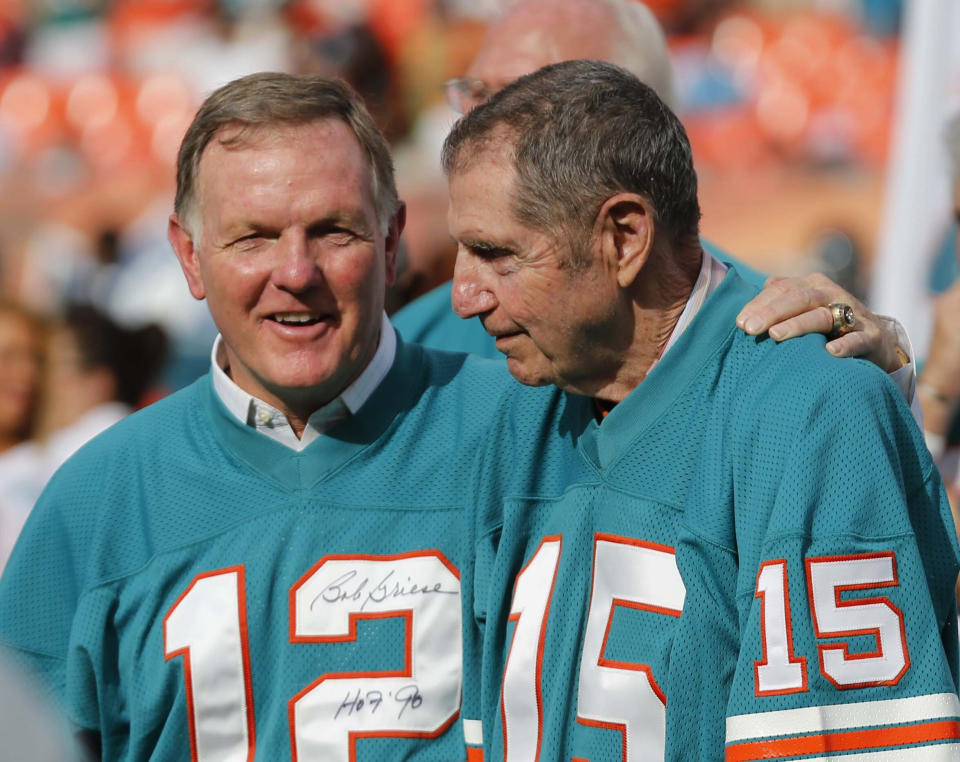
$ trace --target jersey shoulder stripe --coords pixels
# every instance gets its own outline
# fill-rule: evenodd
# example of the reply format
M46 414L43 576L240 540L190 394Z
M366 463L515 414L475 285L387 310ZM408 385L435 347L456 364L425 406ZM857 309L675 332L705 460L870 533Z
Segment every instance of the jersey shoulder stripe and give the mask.
M904 758L901 754L923 749L923 760L954 759L960 736L960 701L955 693L943 693L912 697L752 713L726 718L726 762L743 762L756 759L819 759L840 752L878 753L877 762Z

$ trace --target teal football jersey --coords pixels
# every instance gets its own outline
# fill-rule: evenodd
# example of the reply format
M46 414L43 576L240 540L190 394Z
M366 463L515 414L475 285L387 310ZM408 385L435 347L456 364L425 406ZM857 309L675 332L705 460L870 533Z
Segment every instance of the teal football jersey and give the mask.
M823 350L823 337L808 337L780 344L737 331L733 318L756 290L731 271L672 348L638 387L599 424L591 400L547 389L514 389L498 411L497 435L478 460L473 570L464 575L466 638L482 642L483 672L478 695L465 698L464 715L480 718L488 760L698 760L767 758L816 749L819 760L835 747L811 741L770 747L754 715L768 717L773 741L816 733L818 717L853 719L836 705L857 705L860 719L871 714L868 701L885 701L881 737L897 727L921 746L957 737L957 632L953 587L959 565L949 510L923 443L898 390L867 362L835 359ZM814 707L796 721L796 733L776 712L794 707ZM949 744L925 759L945 759L958 748ZM805 679L798 685L795 665L805 657ZM901 696L912 711L898 716ZM892 664L877 662L879 652L891 655ZM913 728L928 722L932 735Z
M739 388L718 388L718 406L727 413L709 422L678 540L677 559L688 592L670 663L667 742L677 741L677 758L723 758L731 762L761 759L819 760L823 759L943 762L960 759L957 614L954 586L958 570L957 540L943 488L920 433L887 380L862 363L825 362L814 347L798 347L792 362L784 366L767 357L751 365ZM697 642L702 632L712 633L709 649ZM733 506L733 511L717 511L717 502Z
M396 362L368 402L354 415L297 453L241 424L223 407L208 377L124 421L83 449L56 475L33 513L0 584L0 640L19 660L43 675L78 728L99 735L104 760L273 760L377 762L384 760L461 761L467 755L461 723L461 534L471 461L488 426L493 403L512 381L501 364L399 344Z

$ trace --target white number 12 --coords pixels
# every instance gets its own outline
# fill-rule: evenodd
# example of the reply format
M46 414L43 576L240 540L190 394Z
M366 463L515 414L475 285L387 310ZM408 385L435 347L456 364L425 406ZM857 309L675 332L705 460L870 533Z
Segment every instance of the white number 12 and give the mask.
M290 590L290 643L353 642L358 619L401 618L405 624L404 667L386 672L329 673L321 675L288 701L294 762L348 762L354 760L356 740L363 737L438 737L458 717L462 679L459 573L439 551L422 551L392 556L348 555L323 557ZM236 566L197 575L164 618L164 652L167 660L183 657L192 762L252 762L255 748L255 726L246 616L244 566Z

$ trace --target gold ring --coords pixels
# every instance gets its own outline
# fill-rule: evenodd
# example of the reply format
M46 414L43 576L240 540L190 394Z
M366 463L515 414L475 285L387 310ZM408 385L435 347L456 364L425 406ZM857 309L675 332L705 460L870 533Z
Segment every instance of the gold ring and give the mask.
M853 309L848 304L842 303L832 303L827 306L832 315L833 323L832 328L828 335L830 338L836 338L847 334L855 330L856 318Z

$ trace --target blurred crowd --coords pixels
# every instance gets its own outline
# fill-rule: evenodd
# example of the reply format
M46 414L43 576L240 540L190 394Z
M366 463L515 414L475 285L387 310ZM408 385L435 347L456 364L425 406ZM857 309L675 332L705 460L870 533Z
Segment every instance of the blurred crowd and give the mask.
M486 25L509 0L5 0L0 5L0 360L0 471L2 514L20 522L44 480L75 446L128 411L189 382L206 370L215 329L205 308L190 297L164 234L172 202L175 149L197 105L214 87L258 69L343 76L361 93L393 145L400 195L409 205L398 276L387 305L390 312L451 278L453 253L445 222L446 191L437 157L442 140L457 114L445 98L445 82L463 75L480 45ZM679 111L689 132L704 187L743 185L767 170L881 177L890 139L902 0L755 0L648 0L668 34ZM826 216L809 230L795 270L822 270L861 297L872 241L837 216ZM960 391L949 385L960 373L937 372L940 356L956 352L955 332L945 326L958 315L955 296L942 300L932 371L921 377L921 399L938 408L933 445L948 453L949 429ZM935 273L940 291L957 275L955 247L947 242ZM4 544L12 530L0 528Z
M343 76L361 93L394 146L401 194L410 206L401 275L390 306L394 308L450 278L449 243L444 224L446 197L437 159L439 144L456 115L444 102L444 81L463 74L478 48L486 24L509 0L6 0L0 10L0 291L43 311L57 311L68 301L93 301L125 324L158 320L171 335L174 351L168 381L175 388L202 371L213 330L203 309L189 300L163 237L171 197L173 159L184 128L200 100L215 87L243 74L264 69ZM648 4L668 30L676 72L677 108L684 117L704 182L717 175L743 182L769 167L879 168L889 140L901 0L832 0L815 4L797 1L657 0ZM808 235L810 253L855 286L864 242L840 220L829 220Z
M92 305L70 304L56 320L45 320L13 301L0 301L0 506L0 571L42 488L63 462L88 440L150 400L147 395L167 357L167 340L162 328L152 323L137 329L125 329Z

